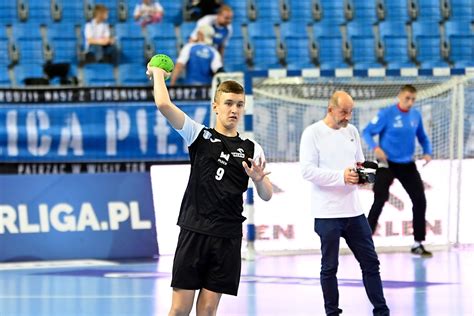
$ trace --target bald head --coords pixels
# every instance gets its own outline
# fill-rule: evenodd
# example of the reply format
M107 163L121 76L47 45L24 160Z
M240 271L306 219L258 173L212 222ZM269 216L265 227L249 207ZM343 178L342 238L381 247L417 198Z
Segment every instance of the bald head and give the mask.
M329 127L336 129L343 127L347 127L352 116L352 111L354 104L352 97L347 93L343 91L336 91L331 97L329 101L328 108L328 112L324 120Z
M329 101L328 107L330 108L334 107L338 107L344 104L352 104L354 103L352 98L348 93L344 91L339 90L334 92Z

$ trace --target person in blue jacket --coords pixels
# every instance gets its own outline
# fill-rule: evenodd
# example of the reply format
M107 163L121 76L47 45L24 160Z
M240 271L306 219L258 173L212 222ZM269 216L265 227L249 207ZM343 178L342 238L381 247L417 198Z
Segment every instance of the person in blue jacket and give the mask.
M423 159L428 163L432 158L432 148L431 143L424 129L421 113L417 110L412 108L416 99L417 89L412 85L403 85L400 90L398 97L399 103L383 109L373 118L363 131L363 138L375 155L380 165L385 167L377 168L376 177L373 189L374 193L374 201L368 216L369 224L374 234L377 227L377 222L385 203L389 197L389 188L395 177L399 180L411 199L413 206L413 230L415 242L411 249L411 253L425 257L431 257L432 253L426 250L422 243L425 239L426 231L426 222L425 218L426 208L426 200L423 182L414 162L415 138L423 148ZM379 135L379 144L373 140L374 135Z

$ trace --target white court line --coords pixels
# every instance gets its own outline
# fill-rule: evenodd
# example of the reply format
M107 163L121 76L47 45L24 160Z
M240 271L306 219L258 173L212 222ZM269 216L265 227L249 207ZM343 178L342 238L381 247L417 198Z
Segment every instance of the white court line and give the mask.
M154 298L157 296L149 294L151 295L6 295L0 296L0 300L5 299L41 299L39 300L48 299L95 299L99 298L110 299L137 298Z
M169 277L171 276L171 272L129 272L125 273L119 272L117 273L106 273L103 277L110 278L151 278L156 277L154 278L161 277Z
M41 261L27 262L5 263L0 263L0 271L5 270L12 270L35 269L47 269L58 268L79 267L102 266L108 266L112 265L115 266L120 264L112 261L98 260L61 260L59 261Z

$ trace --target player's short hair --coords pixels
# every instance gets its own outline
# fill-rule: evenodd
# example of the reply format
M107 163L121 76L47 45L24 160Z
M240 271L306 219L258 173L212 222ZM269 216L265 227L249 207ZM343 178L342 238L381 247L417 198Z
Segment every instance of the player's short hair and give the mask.
M225 93L244 94L244 89L242 85L236 81L232 80L226 80L219 84L216 90L214 97L214 102L217 102L216 101L220 95L220 94Z
M230 6L226 5L221 5L218 10L217 13L220 14L225 11L232 12L233 12L232 8Z
M108 12L108 8L104 5L100 4L96 4L94 7L93 12L93 17L94 17L98 16L96 15L103 12Z
M406 91L412 93L416 93L417 91L416 87L410 84L406 84L401 87L399 92L401 93Z

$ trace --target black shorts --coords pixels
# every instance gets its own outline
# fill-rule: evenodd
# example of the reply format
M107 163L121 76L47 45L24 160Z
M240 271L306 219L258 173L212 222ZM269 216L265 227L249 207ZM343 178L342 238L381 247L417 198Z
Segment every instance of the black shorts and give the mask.
M232 295L237 295L240 280L241 266L241 248L242 238L223 238L206 235L183 229L181 229L174 259L171 287L181 289L196 290L204 288L214 292Z

